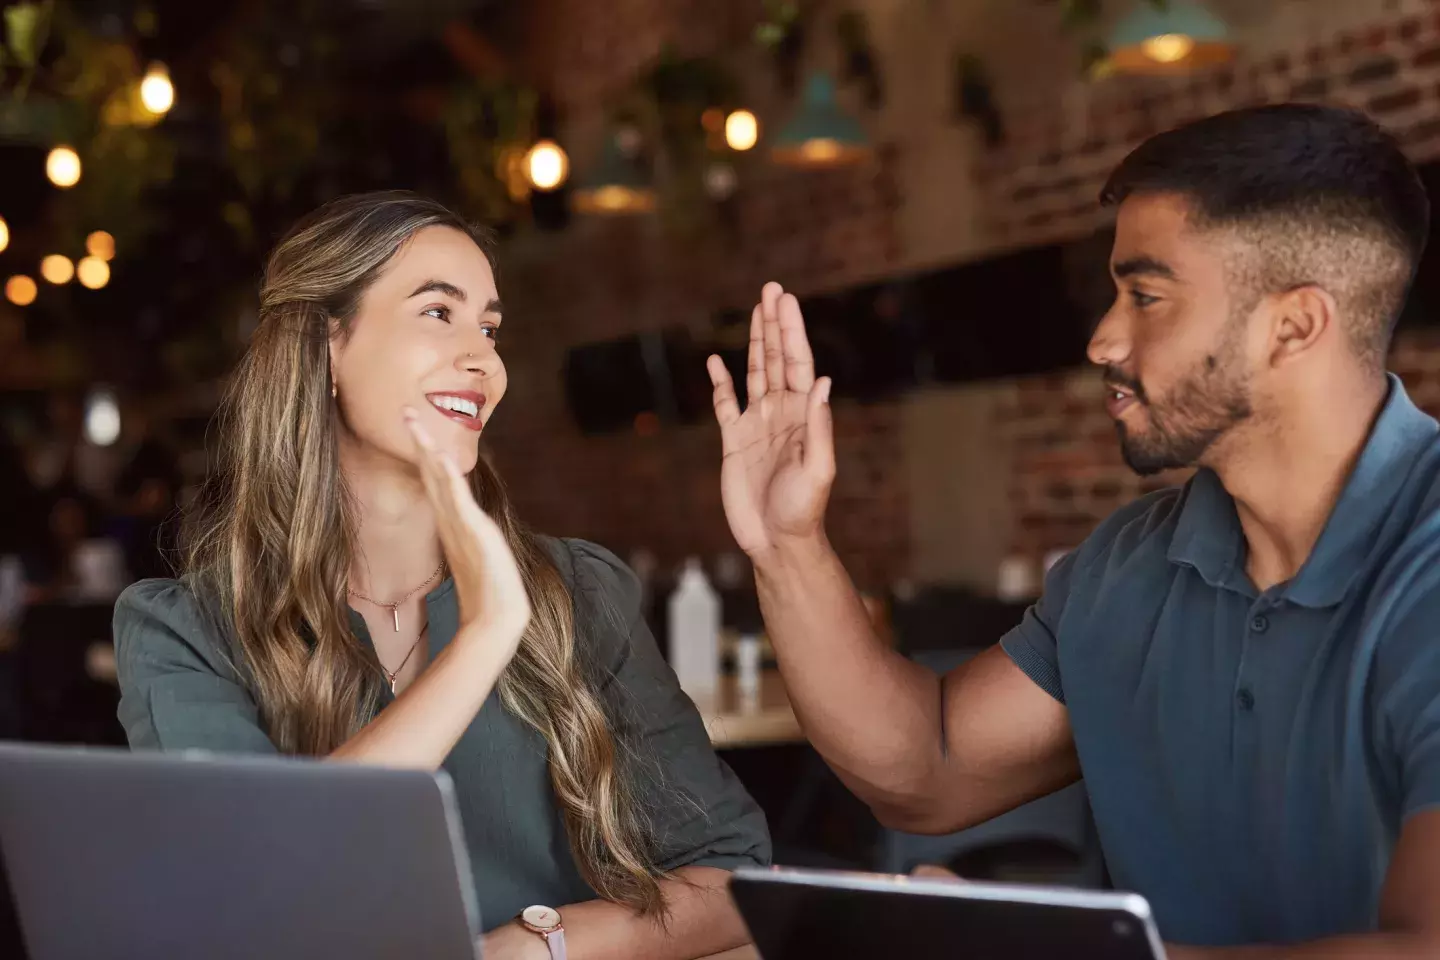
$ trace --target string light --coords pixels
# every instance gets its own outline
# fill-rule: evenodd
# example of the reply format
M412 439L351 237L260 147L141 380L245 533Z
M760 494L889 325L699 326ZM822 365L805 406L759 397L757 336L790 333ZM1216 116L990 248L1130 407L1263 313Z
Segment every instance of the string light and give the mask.
M89 254L104 261L112 260L115 255L115 242L113 236L104 230L98 230L89 234L86 240L86 249Z
M165 65L157 62L151 65L140 87L140 97L145 108L153 114L162 115L166 113L173 107L175 99L175 91Z
M742 152L752 149L759 140L759 125L756 116L748 110L741 109L732 112L726 117L724 128L726 142L731 149Z
M40 267L41 276L50 284L61 285L68 283L74 277L75 269L73 262L67 257L57 254L51 254L42 259Z
M10 240L10 233L7 222L2 218L0 218L0 252L8 247Z
M563 149L553 141L541 140L534 144L526 155L525 168L528 179L534 188L541 191L553 191L564 183L569 174L569 160Z
M28 276L22 275L10 276L5 285L5 296L11 302L19 306L26 306L34 302L38 293L38 287L35 281Z
M76 268L76 274L80 284L88 289L97 290L104 287L110 279L110 267L106 261L96 256L88 256L80 260Z
M46 175L56 187L67 188L74 186L81 178L82 168L80 158L73 148L61 144L51 150L46 159Z

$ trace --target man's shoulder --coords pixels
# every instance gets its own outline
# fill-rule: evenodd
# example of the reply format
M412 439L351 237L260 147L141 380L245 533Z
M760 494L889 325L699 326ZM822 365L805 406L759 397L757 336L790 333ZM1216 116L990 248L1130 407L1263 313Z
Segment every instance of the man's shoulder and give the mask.
M1195 482L1193 478L1183 484L1148 493L1119 508L1103 519L1070 558L1077 572L1096 573L1141 556L1166 557L1173 540L1177 524Z

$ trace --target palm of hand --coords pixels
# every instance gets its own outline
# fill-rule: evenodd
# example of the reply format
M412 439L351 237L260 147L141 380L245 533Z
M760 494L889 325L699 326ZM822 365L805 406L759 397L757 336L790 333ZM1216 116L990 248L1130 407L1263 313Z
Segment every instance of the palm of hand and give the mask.
M824 492L807 476L802 463L808 396L788 389L780 394L770 394L752 404L731 427L731 435L722 465L722 499L731 528L739 546L748 553L768 549L774 536L801 535L823 509Z
M833 447L828 407L829 380L815 380L813 361L797 300L773 283L767 284L752 319L747 387L748 407L741 413L728 371L719 357L711 357L708 366L715 389L714 403L723 438L722 499L736 543L752 557L788 537L802 537L819 531L834 472Z

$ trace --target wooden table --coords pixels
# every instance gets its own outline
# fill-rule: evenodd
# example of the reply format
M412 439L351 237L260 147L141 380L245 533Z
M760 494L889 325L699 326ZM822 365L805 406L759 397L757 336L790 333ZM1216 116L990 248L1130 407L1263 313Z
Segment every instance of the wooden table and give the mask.
M748 702L741 695L734 675L722 676L715 695L693 697L703 717L713 746L719 749L805 743L806 739L791 708L786 691L778 670L768 669L761 674L758 696Z

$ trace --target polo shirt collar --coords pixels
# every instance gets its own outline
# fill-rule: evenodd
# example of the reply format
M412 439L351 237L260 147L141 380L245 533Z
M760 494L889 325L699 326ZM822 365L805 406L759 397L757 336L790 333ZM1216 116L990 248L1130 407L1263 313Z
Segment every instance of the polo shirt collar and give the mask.
M1388 396L1346 484L1309 558L1294 578L1283 587L1283 598L1306 607L1323 608L1338 604L1367 565L1364 561L1418 454L1437 435L1437 423L1412 403L1398 377L1390 373ZM1243 570L1246 546L1233 499L1212 471L1202 468L1188 485L1168 556L1171 561L1192 566L1209 584L1253 594L1254 590Z

